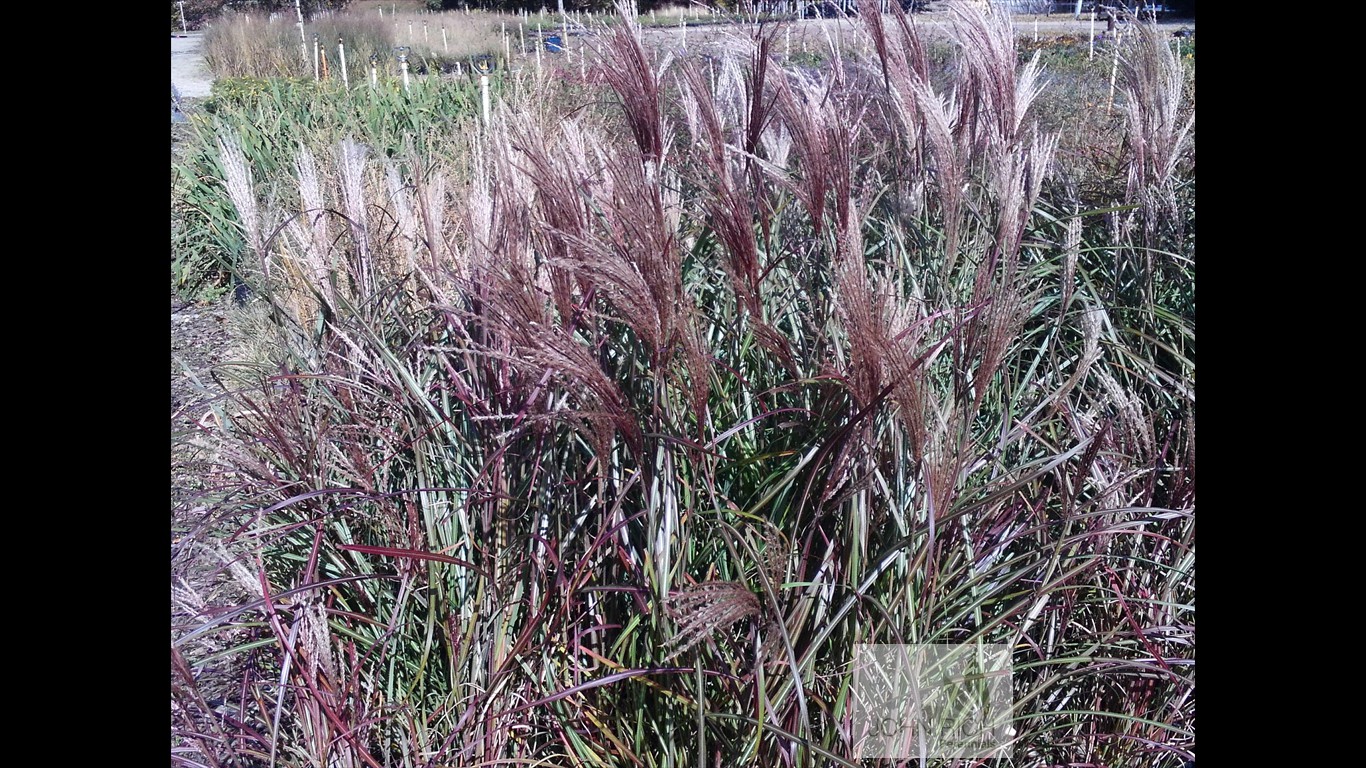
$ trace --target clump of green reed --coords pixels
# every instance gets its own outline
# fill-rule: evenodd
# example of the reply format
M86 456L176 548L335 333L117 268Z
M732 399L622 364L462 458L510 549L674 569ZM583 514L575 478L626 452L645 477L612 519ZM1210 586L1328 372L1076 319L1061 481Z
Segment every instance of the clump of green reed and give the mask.
M1168 238L1187 211L1160 205L1164 178L1153 145L1188 153L1179 129L1136 105L1123 144L1144 182L1106 206L1140 217L1130 223L1049 195L1057 140L1033 116L1043 78L1035 65L1019 66L1008 22L955 5L951 28L959 53L948 73L933 70L925 41L903 16L862 18L876 62L839 61L818 74L779 67L771 30L714 68L656 58L640 45L631 17L604 35L593 98L546 99L550 81L509 93L491 131L473 131L454 159L435 146L393 154L352 141L303 150L233 207L278 235L262 253L257 287L274 320L275 364L236 370L237 393L222 406L223 462L239 480L236 495L213 511L260 590L251 601L177 632L172 659L180 742L210 765L241 757L293 765L475 764L498 760L583 764L857 765L847 724L850 650L855 643L1005 643L1016 650L1016 735L1005 763L1182 764L1194 743L1194 306L1174 299L1194 278L1193 259L1148 245L1146 217ZM226 717L217 720L195 689L196 645L231 630L253 662ZM1124 81L1133 101L1163 96L1168 80L1135 72ZM226 165L247 164L227 125L216 136ZM1132 253L1160 262L1145 284L1132 281Z
M353 81L348 91L337 81L315 82L312 78L226 79L216 81L212 94L192 117L182 151L172 167L172 280L177 289L190 293L224 287L232 273L239 272L247 249L241 237L241 223L222 182L225 177L216 135L230 129L245 154L252 177L269 187L270 181L293 166L295 151L303 145L316 152L329 151L337 142L351 137L391 157L411 146L422 153L449 153L471 129L479 103L477 85L468 78L412 78L406 92L396 72L383 71L372 88L369 77ZM503 77L493 78L494 94L502 91Z

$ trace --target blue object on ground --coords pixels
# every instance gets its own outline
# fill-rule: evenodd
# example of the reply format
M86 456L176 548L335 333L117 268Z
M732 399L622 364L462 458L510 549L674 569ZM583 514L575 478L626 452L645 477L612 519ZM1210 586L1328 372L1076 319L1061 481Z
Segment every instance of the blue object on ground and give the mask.
M171 122L188 122L180 107L181 98L177 88L172 83L171 90Z
M547 52L554 53L558 53L563 51L562 38L558 35L552 35L545 38L545 45Z

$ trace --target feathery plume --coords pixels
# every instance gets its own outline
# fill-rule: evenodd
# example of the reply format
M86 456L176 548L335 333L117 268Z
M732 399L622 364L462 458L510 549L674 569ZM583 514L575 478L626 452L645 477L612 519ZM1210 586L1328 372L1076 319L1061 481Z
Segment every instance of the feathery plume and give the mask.
M216 139L224 172L224 184L229 197L238 213L247 244L257 258L263 277L270 277L269 263L261 235L260 214L254 189L252 170L236 136L225 129L218 132Z
M761 604L754 592L741 583L732 581L712 581L696 584L671 593L665 609L678 624L678 633L669 641L672 649L665 660L671 660L704 641L716 631L748 618L758 617L762 614Z

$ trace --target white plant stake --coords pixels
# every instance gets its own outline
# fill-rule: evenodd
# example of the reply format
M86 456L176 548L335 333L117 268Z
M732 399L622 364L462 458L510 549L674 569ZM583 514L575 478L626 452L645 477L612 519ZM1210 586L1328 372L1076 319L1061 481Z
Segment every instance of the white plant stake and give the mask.
M1093 9L1090 14L1090 29L1088 49L1088 60L1094 60L1095 24L1095 12Z
M344 44L340 36L338 40L339 60L344 88L349 90L349 79L347 71L346 60L344 49Z
M372 89L373 90L377 88L377 71L376 60L374 56L372 56L370 62L370 81Z
M425 19L423 22L424 40L424 44L429 44L429 36L428 23Z
M410 43L413 41L413 23L411 19L407 22L408 32L408 39Z
M319 45L318 34L314 32L313 39L313 73L316 81L320 80L319 71Z
M304 26L300 3L300 0L296 0L296 14L298 19L297 23L301 38L301 43L302 63L307 66L309 60L307 46L307 40L305 35Z
M180 17L182 22L182 31L186 33L188 32L188 30L184 13L184 4L183 0L181 0L178 3L180 13Z
M489 79L487 74L481 74L480 78L480 82L482 101L482 107L484 123L486 129L490 127L491 118L490 113Z

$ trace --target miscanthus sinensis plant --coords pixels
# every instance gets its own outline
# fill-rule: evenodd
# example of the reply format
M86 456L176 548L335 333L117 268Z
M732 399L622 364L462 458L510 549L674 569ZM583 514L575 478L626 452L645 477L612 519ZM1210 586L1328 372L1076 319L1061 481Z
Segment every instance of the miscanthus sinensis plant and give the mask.
M234 393L219 403L222 494L212 520L259 589L233 610L207 611L172 641L181 764L371 765L856 765L848 699L852 648L859 643L1003 643L1013 648L1016 710L1006 764L1180 765L1194 745L1194 422L1193 249L1181 189L1192 167L1189 130L1170 119L1170 54L1141 37L1126 69L1128 194L1097 213L1045 195L1057 141L1030 118L1042 75L1036 63L1019 64L1009 20L956 4L950 19L957 55L948 74L931 72L919 30L903 15L861 17L876 58L859 62L838 55L820 72L783 69L774 59L774 30L757 29L712 67L643 48L633 19L601 32L591 86L568 92L543 79L508 91L488 131L472 127L462 155L383 154L348 140L323 153L300 148L278 182L232 198L260 257L256 288L272 328L265 364L234 369ZM194 681L210 650L248 658L230 700L213 710ZM225 167L241 158L226 134L220 141Z

